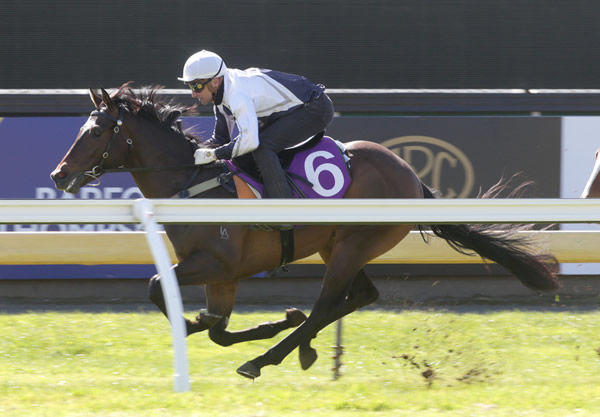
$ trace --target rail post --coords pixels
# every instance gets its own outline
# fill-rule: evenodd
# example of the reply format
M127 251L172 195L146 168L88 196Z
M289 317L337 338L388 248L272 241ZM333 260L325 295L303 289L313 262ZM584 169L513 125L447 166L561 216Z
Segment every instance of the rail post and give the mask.
M336 321L336 331L335 344L333 347L334 351L334 355L333 357L334 361L333 372L333 379L336 380L341 377L341 370L342 364L341 359L343 352L344 348L342 344L342 317Z
M144 226L146 238L154 259L157 270L161 277L160 281L164 296L169 320L171 324L174 355L174 392L186 392L191 390L188 368L186 336L186 329L183 317L183 308L180 293L175 275L172 269L169 255L165 245L159 233L163 229L154 220L152 201L145 199L136 199L134 203L134 214Z

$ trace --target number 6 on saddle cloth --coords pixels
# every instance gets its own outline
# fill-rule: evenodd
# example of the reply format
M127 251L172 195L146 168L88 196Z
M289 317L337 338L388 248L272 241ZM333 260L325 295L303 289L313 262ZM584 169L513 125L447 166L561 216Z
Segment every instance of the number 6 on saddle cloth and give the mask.
M296 198L343 198L351 180L349 172L349 158L346 154L343 144L327 136L319 134L298 147L287 149L279 153L282 166L286 172L289 183ZM246 155L224 162L234 176L238 198L260 198L264 196L264 188L261 177L251 155Z

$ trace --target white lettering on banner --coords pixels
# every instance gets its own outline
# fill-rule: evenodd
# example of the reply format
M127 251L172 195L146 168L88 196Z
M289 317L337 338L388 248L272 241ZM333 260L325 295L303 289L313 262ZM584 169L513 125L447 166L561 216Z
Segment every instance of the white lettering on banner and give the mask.
M123 187L107 187L103 190L104 192L104 198L106 199L119 198L118 195L121 195L123 191Z
M137 224L133 225L117 224L87 224L83 225L75 224L29 224L25 225L19 224L2 224L0 227L0 232L44 232L49 231L72 232L95 232L118 231L130 232L131 231L143 231L143 226Z
M313 185L313 190L318 194L325 197L333 196L341 190L344 184L344 177L339 167L331 163L318 164L315 169L314 160L319 157L326 159L334 158L334 155L326 151L316 151L307 156L304 167L307 178ZM325 189L319 180L319 175L324 172L329 172L333 177L334 181L333 186L329 189Z
M83 199L131 199L142 198L143 196L139 189L136 187L129 187L124 189L121 187L107 187L103 188L93 187L82 187L79 193L79 198ZM63 199L74 199L78 198L72 194L63 192L59 197L55 189L48 187L36 187L35 194L35 199L54 199L58 198Z
M99 189L94 187L83 187L80 191L80 198L83 199L102 199L102 190Z
M143 198L143 196L140 190L136 187L130 187L126 189L122 192L121 198L124 199L132 199Z
M35 199L134 199L144 197L137 187L129 187L124 189L123 187L82 187L78 195L62 192L59 194L56 189L49 187L35 187ZM76 224L28 224L24 225L18 224L0 224L0 231L4 232L8 231L23 232L38 232L53 231L70 232L119 231L138 231L143 230L143 226L139 224L125 225L127 224L86 224L82 225Z
M38 199L55 199L56 197L56 193L55 189L47 187L37 187L35 191L35 198Z
M28 232L37 231L39 225L28 225L30 224L25 225L15 224L14 227L14 231L21 232Z

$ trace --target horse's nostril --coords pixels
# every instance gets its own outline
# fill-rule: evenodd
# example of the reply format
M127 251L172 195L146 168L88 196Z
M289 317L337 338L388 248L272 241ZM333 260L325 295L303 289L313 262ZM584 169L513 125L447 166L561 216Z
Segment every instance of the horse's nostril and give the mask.
M55 174L55 177L59 179L64 179L67 175L68 174L63 171L59 171L59 172Z

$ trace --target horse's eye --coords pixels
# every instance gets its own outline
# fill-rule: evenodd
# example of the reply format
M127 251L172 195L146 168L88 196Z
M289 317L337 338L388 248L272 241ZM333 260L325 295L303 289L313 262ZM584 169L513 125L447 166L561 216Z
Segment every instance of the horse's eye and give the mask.
M96 126L92 128L91 131L94 136L100 136L102 133L102 129L100 127Z

